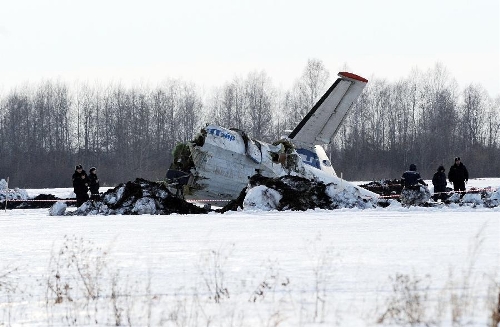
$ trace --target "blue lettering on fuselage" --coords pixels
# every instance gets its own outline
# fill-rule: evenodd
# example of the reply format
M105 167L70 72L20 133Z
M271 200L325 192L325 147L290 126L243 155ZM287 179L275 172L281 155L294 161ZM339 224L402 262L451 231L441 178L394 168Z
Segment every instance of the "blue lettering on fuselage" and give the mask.
M318 156L315 152L305 149L296 149L297 153L301 156L303 162L314 167L318 169L321 169Z
M209 130L208 128L208 133L216 136L221 137L230 141L234 141L235 140L235 136L231 134L215 128L210 128Z

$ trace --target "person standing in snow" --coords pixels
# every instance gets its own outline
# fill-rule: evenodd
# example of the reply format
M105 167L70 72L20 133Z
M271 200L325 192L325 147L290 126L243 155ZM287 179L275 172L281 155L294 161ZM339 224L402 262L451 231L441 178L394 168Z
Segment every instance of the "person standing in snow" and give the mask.
M438 199L445 200L446 196L445 192L446 192L447 179L444 166L441 165L434 174L432 180L432 182L434 186L434 201L437 201Z
M412 186L414 186L420 183L421 184L425 186L427 186L427 185L423 180L418 172L415 164L410 164L409 169L409 170L403 173L401 181L404 188L408 188Z
M401 192L400 199L401 204L405 206L416 205L420 205L428 201L431 196L426 184L418 172L415 164L411 164L408 171L404 172L401 180L403 187Z
M91 167L89 171L88 179L89 181L89 188L91 195L91 200L95 201L99 200L100 196L99 195L99 187L100 187L99 183L99 179L96 173L96 169L95 167Z
M81 206L83 203L89 199L88 194L88 178L86 173L81 164L75 166L75 171L72 177L74 192L76 196L77 203L77 207Z
M468 180L469 179L469 175L468 171L463 163L461 162L460 157L455 157L455 162L451 167L448 174L448 178L450 182L451 183L452 183L454 187L454 191L460 191L465 192L465 184Z

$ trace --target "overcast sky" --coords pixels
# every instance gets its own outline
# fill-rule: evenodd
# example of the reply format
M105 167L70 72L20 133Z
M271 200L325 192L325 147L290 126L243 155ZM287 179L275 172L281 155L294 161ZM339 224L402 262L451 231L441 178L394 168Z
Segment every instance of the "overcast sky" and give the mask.
M439 63L444 65L462 88L472 83L483 85L492 97L500 95L500 0L422 0L418 1L390 0L309 0L305 1L289 0L276 1L268 0L163 0L98 0L75 1L71 0L0 0L0 92L27 81L35 82L45 79L59 79L63 81L118 82L129 84L156 83L167 78L181 78L205 87L219 86L237 76L245 77L249 72L265 70L276 86L287 88L299 77L309 59L321 59L333 77L346 66L353 72L369 79L373 77L392 81L408 77L415 66L423 72Z

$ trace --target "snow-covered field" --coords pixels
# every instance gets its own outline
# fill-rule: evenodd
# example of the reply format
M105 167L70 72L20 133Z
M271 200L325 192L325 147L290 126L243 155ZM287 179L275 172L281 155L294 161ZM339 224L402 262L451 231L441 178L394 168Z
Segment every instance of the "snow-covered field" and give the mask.
M132 325L139 326L363 326L389 325L493 326L492 315L499 304L500 284L500 207L489 209L456 206L431 208L413 207L408 208L396 207L369 209L312 210L305 212L246 211L204 215L134 216L49 216L48 209L0 210L0 326ZM471 180L467 187L500 187L500 178ZM62 198L70 196L71 189L26 190L31 197L46 192Z

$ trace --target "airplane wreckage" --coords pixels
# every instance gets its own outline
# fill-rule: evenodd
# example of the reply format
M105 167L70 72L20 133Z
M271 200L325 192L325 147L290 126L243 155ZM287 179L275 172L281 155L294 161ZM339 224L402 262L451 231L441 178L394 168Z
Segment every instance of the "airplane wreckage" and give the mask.
M236 199L247 184L250 177L256 174L272 178L289 175L302 177L334 186L336 190L342 191L347 189L361 197L369 199L377 199L378 195L339 178L336 173L322 145L330 144L348 112L361 93L368 81L360 76L346 72L339 72L339 77L289 135L285 138L271 144L250 138L244 131L210 124L203 128L192 141L178 145L174 151L174 161L166 175L168 186L176 189L176 193L188 200L220 202Z

